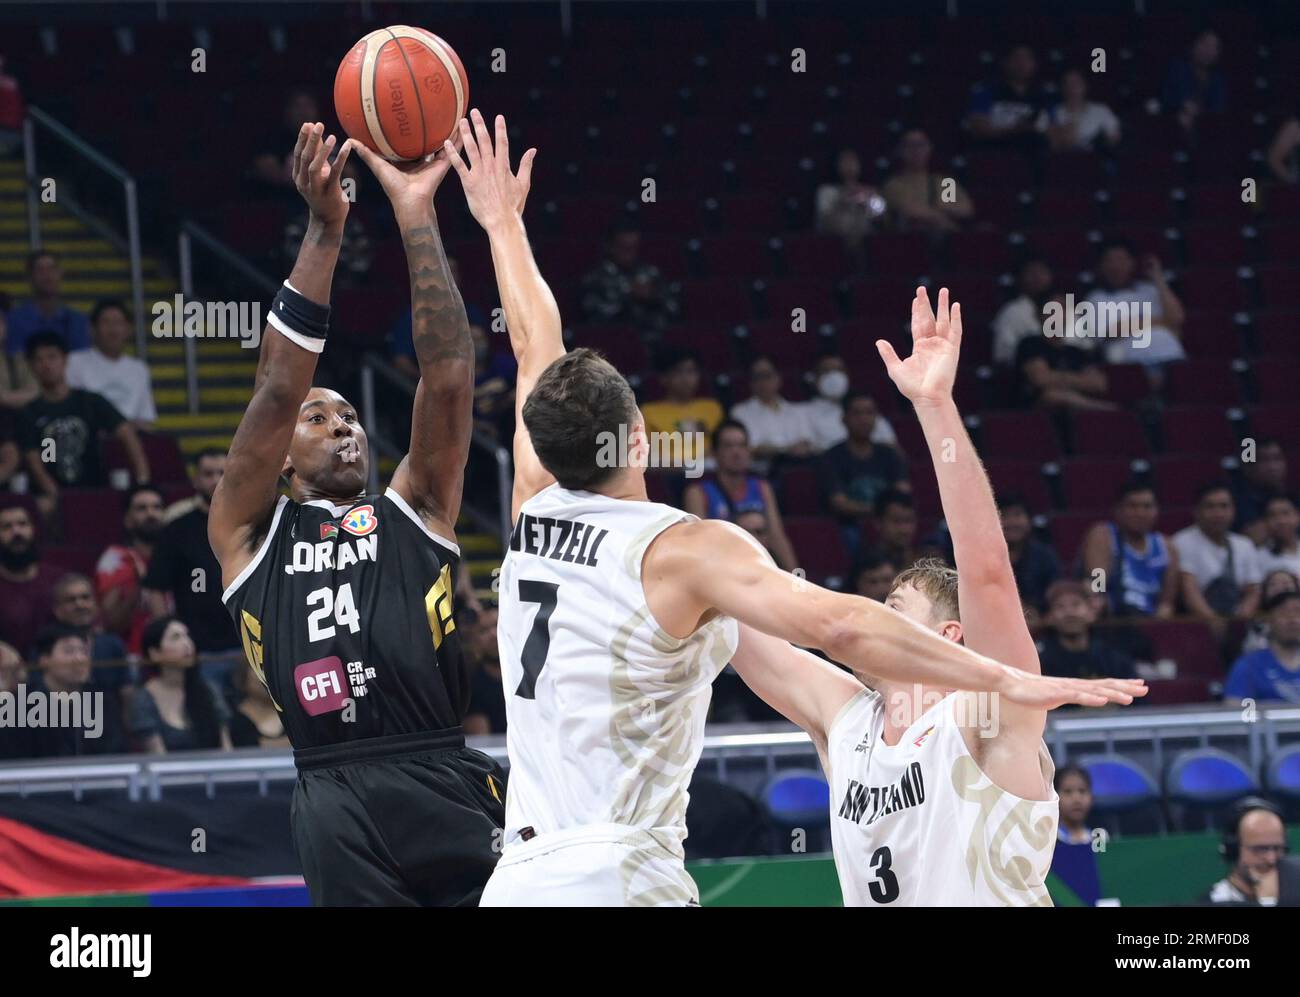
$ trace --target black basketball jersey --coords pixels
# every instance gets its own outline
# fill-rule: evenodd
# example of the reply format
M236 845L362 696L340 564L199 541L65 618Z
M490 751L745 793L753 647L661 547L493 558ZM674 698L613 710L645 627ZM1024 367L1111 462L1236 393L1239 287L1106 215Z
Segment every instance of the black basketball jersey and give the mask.
M343 506L317 499L302 504L280 497L269 530L252 561L222 595L241 635L246 658L273 698L292 746L299 749L459 727L468 705L471 681L452 614L454 582L460 552L454 544L433 534L401 496L390 488L382 495L364 495Z

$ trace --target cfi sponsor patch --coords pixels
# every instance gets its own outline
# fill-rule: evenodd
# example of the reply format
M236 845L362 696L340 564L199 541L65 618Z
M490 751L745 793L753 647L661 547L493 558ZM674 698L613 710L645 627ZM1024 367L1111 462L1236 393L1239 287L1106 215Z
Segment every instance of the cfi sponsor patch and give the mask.
M374 531L378 524L376 515L372 505L366 503L351 510L343 517L341 523L342 529L356 536L364 536Z

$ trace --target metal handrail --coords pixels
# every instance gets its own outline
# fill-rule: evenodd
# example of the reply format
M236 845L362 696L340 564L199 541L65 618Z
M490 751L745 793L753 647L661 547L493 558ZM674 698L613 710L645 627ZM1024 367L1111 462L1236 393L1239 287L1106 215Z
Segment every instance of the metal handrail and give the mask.
M28 106L23 126L30 245L33 251L41 248L36 140L36 125L40 125L92 164L123 185L126 215L126 247L129 254L138 357L145 359L147 347L137 186L134 178L123 168L38 107Z
M362 397L362 415L366 422L368 436L379 443L391 456L399 456L404 452L370 428L377 427L375 375L379 375L398 390L414 398L415 382L380 358L368 353L362 360L361 371ZM493 460L496 472L499 506L498 521L492 526L498 531L503 548L508 544L511 527L510 511L513 486L513 467L509 450L475 428L471 437L471 445L484 451ZM377 490L377 461L371 461L372 491ZM466 505L467 511L477 519L487 521L488 517L470 505Z
M178 267L182 294L185 300L193 300L195 296L193 273L193 249L196 242L267 294L275 294L278 286L273 279L251 265L235 251L198 223L187 219L181 222L178 231ZM191 414L198 414L200 407L200 393L197 368L197 344L194 337L186 335L183 339L186 373L186 386L188 409Z

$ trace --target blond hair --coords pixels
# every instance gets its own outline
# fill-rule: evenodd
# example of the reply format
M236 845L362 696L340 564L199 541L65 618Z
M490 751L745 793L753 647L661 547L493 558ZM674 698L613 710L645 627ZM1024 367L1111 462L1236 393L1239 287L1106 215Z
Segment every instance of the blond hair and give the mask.
M938 557L921 558L897 575L890 588L890 594L905 585L910 585L929 599L932 605L932 617L935 623L945 620L959 620L958 572Z

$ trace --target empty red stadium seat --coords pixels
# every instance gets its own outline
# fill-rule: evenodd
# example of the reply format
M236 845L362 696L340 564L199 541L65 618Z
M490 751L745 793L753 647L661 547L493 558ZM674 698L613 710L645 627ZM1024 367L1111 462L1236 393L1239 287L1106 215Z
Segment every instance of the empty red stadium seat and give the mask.
M1064 461L1061 466L1062 480L1067 507L1071 509L1107 508L1112 505L1121 487L1134 477L1129 460L1121 457L1076 457Z
M124 493L110 488L82 489L68 489L60 491L60 512L63 525L62 542L69 545L103 546L120 540L123 532L122 519L124 511Z
M831 577L845 578L849 569L848 557L839 527L833 520L821 517L793 516L784 518L785 528L800 564L809 579L820 582Z
M1061 453L1060 445L1049 416L1040 409L1002 413L996 412L982 415L979 435L981 454L987 458L1016 458L1041 462L1057 459Z
M793 516L816 516L822 514L824 510L817 471L812 467L801 466L788 468L782 471L778 484L782 515L786 517Z
M1141 420L1133 412L1075 411L1072 418L1073 441L1076 453L1081 456L1115 455L1129 457L1147 457L1150 452L1150 445Z
M1223 406L1187 405L1167 408L1163 416L1163 431L1165 451L1169 453L1199 453L1219 456L1233 452L1239 445L1238 438Z
M1151 641L1153 654L1156 660L1171 659L1178 665L1178 678L1201 677L1220 680L1225 674L1225 666L1218 653L1218 642L1205 623L1193 620L1146 620L1140 624Z

